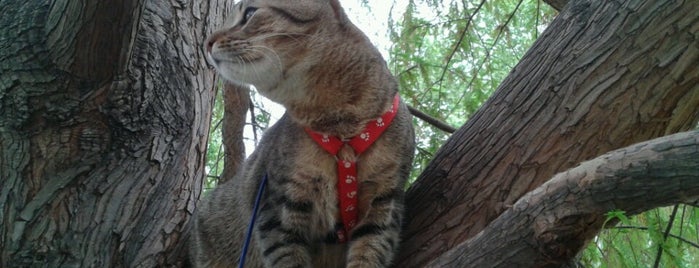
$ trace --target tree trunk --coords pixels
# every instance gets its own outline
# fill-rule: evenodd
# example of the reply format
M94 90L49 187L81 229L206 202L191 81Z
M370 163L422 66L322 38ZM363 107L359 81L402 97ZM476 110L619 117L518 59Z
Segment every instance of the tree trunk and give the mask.
M580 0L568 4L493 95L473 117L447 141L407 194L408 220L402 249L396 267L421 267L438 259L449 250L468 240L494 242L481 236L496 233L485 229L524 195L551 179L553 175L606 152L657 137L694 128L699 117L699 43L696 36L699 29L699 1L602 1ZM528 252L530 259L544 258L549 253L542 249ZM508 258L510 252L503 250L493 258ZM463 251L448 253L481 258L485 255L470 255ZM577 252L579 245L558 249ZM653 206L665 205L656 201ZM511 231L519 227L513 225Z
M697 200L697 132L690 132L624 149L566 170L606 152L646 140L695 127L699 114L699 43L699 1L599 1L571 1L484 107L445 144L407 196L409 222L397 267L446 266L483 266L477 261L512 260L501 265L557 265L574 254L588 238L599 230L599 215L609 209L627 209L633 213L659 205ZM200 193L215 74L207 67L200 47L204 37L218 25L233 1L164 2L160 1L25 1L9 0L0 2L0 192L0 267L109 267L182 266L182 236ZM610 191L620 194L600 201L599 195ZM638 202L640 192L646 199Z
M109 267L145 267L178 265L181 236L200 193L211 108L213 102L214 72L207 67L201 48L203 37L222 21L224 13L232 7L231 1L170 2L166 1L10 1L0 1L0 138L0 175L2 179L0 191L0 267Z

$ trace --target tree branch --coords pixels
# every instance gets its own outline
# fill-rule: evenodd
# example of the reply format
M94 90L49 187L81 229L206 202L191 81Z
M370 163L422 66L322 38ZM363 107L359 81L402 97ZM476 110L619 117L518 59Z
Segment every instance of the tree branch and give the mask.
M250 99L249 88L233 84L228 82L224 82L223 92L224 100L224 114L222 134L225 155L224 158L224 169L220 179L219 183L226 181L233 177L244 161L245 157L244 133L244 129L246 122L246 117L251 100Z
M627 211L631 215L650 209L671 204L696 202L699 197L699 131L695 130L672 135L641 143L617 150L583 163L565 172L557 174L551 180L524 196L476 236L455 247L430 263L427 267L557 267L569 261L592 238L603 228L606 212L615 209Z
M409 105L408 106L409 111L410 109L411 114L420 119L428 123L441 130L451 134L455 132L456 128L448 124L421 111Z
M663 237L663 244L666 240L667 242L667 237L668 237L672 228L673 223L678 211L679 205L675 205L671 214L670 220L667 225ZM663 250L662 244L658 246L657 254L656 255L655 262L653 268L658 268L659 267L662 254Z
M125 70L129 56L133 51L136 30L144 31L138 28L139 19L145 7L145 1L122 1L118 2L102 1L52 1L46 24L47 34L47 46L50 50L50 57L59 69L89 80L102 82Z
M512 204L556 174L607 152L667 134L696 128L699 79L695 62L697 51L692 40L683 37L691 36L698 24L696 20L686 20L699 10L699 1L672 2L643 1L603 1L581 0L570 3L554 20L489 99L441 148L406 193L406 227L403 233L403 243L396 262L399 267L422 266L453 247L477 235ZM642 50L634 49L635 44L644 44Z
M558 11L561 11L565 6L568 2L568 0L544 0L544 2L545 2Z
M466 24L460 31L459 36L456 43L453 47L449 54L446 58L439 80L440 89L442 84L442 83L448 69L451 65L451 61L452 61L456 53L461 47L461 45L468 32L468 30L471 26L473 19L478 13L485 3L487 1L482 0L475 10L471 13ZM497 40L494 42L497 43Z

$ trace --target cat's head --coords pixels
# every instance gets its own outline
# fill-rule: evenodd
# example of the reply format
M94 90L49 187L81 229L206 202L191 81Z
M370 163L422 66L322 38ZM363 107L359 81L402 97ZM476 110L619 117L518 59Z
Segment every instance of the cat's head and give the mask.
M317 55L319 51L327 50L343 41L339 31L351 25L337 0L243 0L236 5L225 26L210 36L204 45L208 59L226 79L238 83L254 85L260 93L277 102L283 102L303 97L302 89L306 79L304 75L312 66L318 66L321 61L328 60L326 56Z

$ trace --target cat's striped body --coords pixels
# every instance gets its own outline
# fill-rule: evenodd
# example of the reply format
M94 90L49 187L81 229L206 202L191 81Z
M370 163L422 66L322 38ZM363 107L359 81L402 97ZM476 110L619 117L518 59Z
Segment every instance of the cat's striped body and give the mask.
M357 136L367 122L379 117L391 105L398 88L380 55L363 34L347 20L337 0L314 0L292 1L296 6L289 6L286 0L266 1L245 1L240 4L229 27L212 35L207 48L218 70L229 80L256 85L260 93L286 106L287 112L279 122L266 131L259 145L236 177L218 187L199 205L191 240L192 260L197 267L231 267L237 265L257 188L263 176L268 174L268 184L262 200L246 267L388 267L398 247L403 209L403 190L411 165L414 146L411 118L406 106L401 103L393 122L368 150L357 156L351 148L343 148L337 158L357 160L359 224L350 233L349 243L338 244L335 235L340 220L338 209L336 157L325 151L310 138L305 128L330 135L346 138Z

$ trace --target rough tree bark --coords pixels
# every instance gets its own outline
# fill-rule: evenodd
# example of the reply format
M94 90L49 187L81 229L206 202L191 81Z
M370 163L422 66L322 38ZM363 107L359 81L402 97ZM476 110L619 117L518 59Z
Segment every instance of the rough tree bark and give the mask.
M583 161L632 144L694 127L699 117L699 44L699 1L604 1L576 0L570 3L481 110L445 144L417 183L408 191L408 226L398 268L431 265L480 266L475 261L528 259L534 264L555 265L574 254L583 241L598 230L598 214L607 209L620 208L634 212L664 204L690 201L697 196L697 132L690 132L605 156L562 174ZM0 267L33 266L144 267L181 265L181 236L200 192L214 76L206 66L200 47L203 37L219 23L232 1L167 2L163 1L27 1L9 0L0 2L0 106ZM640 191L659 195L635 206L627 205ZM600 201L593 193L619 190L619 194ZM510 240L496 238L509 232L519 234ZM685 192L661 195L676 188ZM660 183L669 187L643 188ZM672 173L687 167L687 173ZM669 169L674 176L662 176ZM686 163L683 167L667 164Z
M30 1L0 1L0 138L0 267L149 267L174 265L178 263L180 239L200 192L214 86L214 72L206 66L201 48L202 38L221 23L225 11L231 9L232 1L88 1L84 0Z
M606 220L605 213L614 209L623 210L631 215L660 206L681 203L693 203L699 200L699 130L667 136L614 151L581 164L574 168L556 175L550 180L521 198L480 233L467 241L453 248L431 262L427 267L558 267L569 262L585 244L599 232Z
M407 194L408 222L397 267L422 267L428 263L443 264L457 254L475 258L504 259L514 257L506 250L487 253L496 255L476 254L477 243L500 243L503 248L509 240L491 240L486 235L497 234L497 218L507 218L505 214L525 194L539 187L558 173L604 153L639 142L696 127L699 111L699 1L602 1L580 0L569 3L487 102L441 149ZM570 258L579 248L579 244L572 243L562 248L529 250L524 258L538 260L536 264L559 264L562 258ZM590 222L577 218L578 232L588 232L584 225L594 222L604 211L590 209ZM511 224L509 231L526 231L526 224L543 224L530 217L529 222ZM517 237L535 244L551 237ZM657 200L648 200L643 209L668 204ZM553 215L548 228L555 228L564 215ZM620 204L612 205L604 203L605 209L624 208ZM636 191L655 190L636 185ZM458 267L472 267L466 262L459 262ZM462 244L459 251L446 252ZM668 178L667 183L682 183ZM574 194L569 201L576 202ZM672 199L677 203L686 200ZM695 171L693 179L698 179Z

